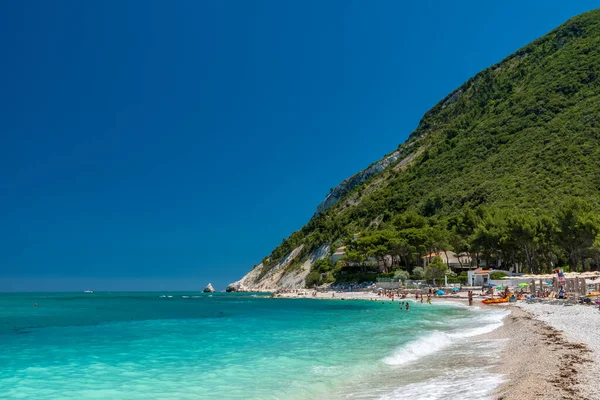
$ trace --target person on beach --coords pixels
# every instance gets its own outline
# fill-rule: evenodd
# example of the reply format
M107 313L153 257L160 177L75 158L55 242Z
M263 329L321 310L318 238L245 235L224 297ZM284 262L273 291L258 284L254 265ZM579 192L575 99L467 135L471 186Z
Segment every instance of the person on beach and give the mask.
M473 293L472 291L468 291L468 298L469 306L472 306L473 304Z
M427 298L427 302L428 304L432 304L431 295L432 294L428 294Z

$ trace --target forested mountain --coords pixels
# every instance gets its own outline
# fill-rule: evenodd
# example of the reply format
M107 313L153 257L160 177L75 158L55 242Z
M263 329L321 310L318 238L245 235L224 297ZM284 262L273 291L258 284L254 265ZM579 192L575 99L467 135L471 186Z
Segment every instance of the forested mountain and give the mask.
M392 265L379 263L383 273L405 270L411 273L426 253L444 250L471 254L473 259L508 268L516 266L535 272L563 265L578 269L598 267L600 196L600 9L576 17L475 76L447 96L426 113L409 139L381 161L345 181L332 191L313 218L301 229L285 240L240 282L241 286L267 288L301 286L312 268L308 283L318 283L369 271L361 263L368 256L383 260L385 255L393 257ZM341 245L347 245L347 262L335 265L325 261L314 263Z

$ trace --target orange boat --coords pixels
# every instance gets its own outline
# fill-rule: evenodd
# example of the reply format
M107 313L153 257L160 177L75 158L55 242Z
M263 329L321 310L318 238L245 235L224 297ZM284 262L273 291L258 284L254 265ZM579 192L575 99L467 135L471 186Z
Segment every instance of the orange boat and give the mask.
M482 303L485 304L494 304L503 303L507 303L509 302L509 298L507 297L504 298L488 299L483 300Z

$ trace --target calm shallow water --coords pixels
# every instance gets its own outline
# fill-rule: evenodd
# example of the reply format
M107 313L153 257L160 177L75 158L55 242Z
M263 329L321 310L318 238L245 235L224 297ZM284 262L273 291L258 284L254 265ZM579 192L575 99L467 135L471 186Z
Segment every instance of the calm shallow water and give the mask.
M504 313L449 305L424 305L412 303L409 313L396 302L343 301L337 300L269 299L243 294L159 293L55 293L51 294L0 294L0 398L89 399L308 399L399 399L486 398L501 380L500 376L487 372L486 367L498 363L501 342L486 340L479 335L499 326Z

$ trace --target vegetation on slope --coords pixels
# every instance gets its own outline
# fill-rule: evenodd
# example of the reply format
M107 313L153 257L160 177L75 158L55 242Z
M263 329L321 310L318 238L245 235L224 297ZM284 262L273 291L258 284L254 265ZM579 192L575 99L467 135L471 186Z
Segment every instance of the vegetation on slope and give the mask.
M595 250L600 195L600 47L600 9L576 17L497 64L476 75L426 113L406 144L419 154L406 170L390 168L345 196L356 199L350 203L341 201L283 241L264 262L267 267L303 243L303 256L324 242L352 244L352 251L381 258L383 253L394 255L396 266L410 270L420 262L420 256L432 249L461 251L507 266L517 263L532 271L544 271L557 265L569 265L573 268L599 267ZM354 233L361 233L363 238L355 243L350 240Z

